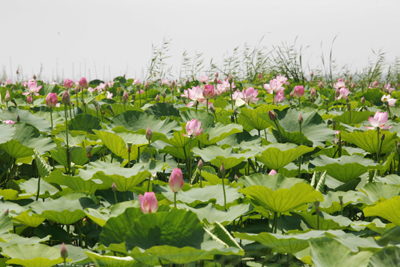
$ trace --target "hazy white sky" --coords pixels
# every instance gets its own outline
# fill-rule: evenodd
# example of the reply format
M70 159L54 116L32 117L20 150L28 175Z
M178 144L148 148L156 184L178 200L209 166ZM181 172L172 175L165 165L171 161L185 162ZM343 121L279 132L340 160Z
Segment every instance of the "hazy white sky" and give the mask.
M309 47L306 54L311 68L320 64L321 42L326 56L329 52L333 38L338 35L333 47L333 55L339 65L348 64L355 68L365 67L369 57L375 59L371 50L383 49L388 61L393 61L396 56L400 56L400 0L394 0L250 0L246 1L232 0L205 0L201 1L181 0L144 0L140 1L124 0L117 1L95 0L90 1L78 0L61 1L57 0L0 0L0 31L2 35L0 49L0 66L10 77L10 69L12 64L12 77L16 78L15 71L19 65L26 77L39 72L43 63L43 73L49 80L57 75L66 78L77 78L81 75L108 79L125 73L129 77L141 79L151 57L151 44L160 46L164 37L171 39L170 58L167 62L175 67L173 74L178 73L182 53L186 50L193 55L195 51L203 53L207 62L211 58L220 63L224 54L232 52L233 48L247 43L253 46L264 36L260 45L270 47L284 43L293 44L296 37L298 46Z

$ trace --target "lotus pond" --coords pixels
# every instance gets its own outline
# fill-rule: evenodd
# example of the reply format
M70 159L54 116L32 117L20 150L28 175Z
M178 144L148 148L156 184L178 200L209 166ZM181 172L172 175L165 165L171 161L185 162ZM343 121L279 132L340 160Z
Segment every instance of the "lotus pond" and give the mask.
M265 266L400 266L400 149L398 145L400 127L400 109L396 100L400 95L397 87L388 83L355 81L350 77L328 82L313 74L307 79L265 73L246 80L229 77L205 76L180 82L159 79L147 82L119 77L109 82L81 79L75 83L67 79L61 84L48 84L35 79L25 82L3 82L1 86L0 138L0 266Z

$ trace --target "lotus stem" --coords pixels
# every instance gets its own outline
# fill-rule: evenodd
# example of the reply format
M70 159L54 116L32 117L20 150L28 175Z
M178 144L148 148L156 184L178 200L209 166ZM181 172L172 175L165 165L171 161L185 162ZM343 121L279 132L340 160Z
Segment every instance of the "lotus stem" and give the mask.
M69 174L71 167L69 153L69 148L68 131L68 125L67 127L68 120L68 116L67 111L68 107L67 104L64 104L65 118L65 122L66 138L66 145L67 161L67 173Z
M177 201L176 200L177 192L174 192L174 207L177 208L177 204L176 206Z
M191 136L189 143L189 179L191 179L192 175L192 171L191 156L191 146L192 138Z
M118 204L117 196L116 191L112 192L114 193L115 204Z
M51 124L51 132L53 129L53 115L52 117L53 110L54 109L50 108L50 112ZM51 133L50 134L51 136Z
M38 179L38 189L36 197L36 201L38 201L40 193L40 182L41 176L39 176Z

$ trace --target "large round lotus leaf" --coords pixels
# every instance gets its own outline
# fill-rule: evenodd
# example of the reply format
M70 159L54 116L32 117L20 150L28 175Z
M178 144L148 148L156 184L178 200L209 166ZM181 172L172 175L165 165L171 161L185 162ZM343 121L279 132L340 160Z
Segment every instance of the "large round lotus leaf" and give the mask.
M116 116L112 119L111 123L113 127L122 126L129 130L136 131L141 130L145 131L149 127L154 132L164 133L167 137L171 136L173 130L180 130L181 128L177 122L173 121L168 118L164 120L159 120L156 116L147 114L137 111L133 110L129 110L120 114Z
M8 233L9 231L13 229L13 224L10 218L7 213L3 212L0 215L0 236L2 236ZM0 239L1 241L1 237Z
M106 247L113 243L115 244L119 244L124 242L128 230L132 227L134 220L143 215L143 213L140 208L127 208L125 212L116 217L109 218L104 226L100 235L100 240Z
M296 159L297 159L301 156L314 150L314 148L303 146L298 146L294 144L282 144L276 143L278 144L273 144L266 146L264 151L260 155L255 157L269 168L277 170L285 166Z
M131 257L130 256L124 257L111 256L107 255L102 255L88 251L85 251L86 255L97 265L95 266L110 267L138 267L143 266L143 263L139 262L138 262Z
M35 236L33 237L28 238L17 235L19 234L14 234L10 233L8 234L2 235L6 242L2 244L1 243L2 248L10 246L17 244L32 245L37 245L41 243L46 242L50 240L50 235L48 235L43 238L39 238Z
M359 124L363 122L368 120L368 117L372 115L372 116L375 115L371 112L364 111L360 112L352 110L351 113L349 111L345 111L344 113L339 116L334 117L334 119L332 120L339 122L350 125Z
M361 192L357 192L353 191L343 192L339 191L337 192L329 191L328 193L324 195L324 201L320 203L320 210L325 212L329 214L332 214L338 211L341 211L341 207L340 203L339 196L343 197L343 208L352 203L361 203L367 201L368 201L368 197L364 194ZM369 203L372 204L372 202Z
M271 248L275 251L283 254L288 253L293 254L297 252L301 251L309 247L309 240L314 238L326 236L324 231L311 231L303 234L289 235L285 235L269 233L265 232L257 234L238 233L237 231L234 235L237 238L254 241L258 242L270 248Z
M12 125L4 124L0 124L0 133L1 131L0 140L0 144L4 143L11 140L13 137L15 133L16 129L17 128Z
M21 244L16 244L11 246L3 248L2 254L12 259L7 261L8 264L18 264L23 266L34 267L50 267L63 262L63 260L60 255L60 250L56 248L47 246L42 244L31 245ZM67 259L67 263L72 260Z
M201 121L201 128L205 129L203 131L214 126L214 118L212 114L205 111L199 110L195 110L189 109L191 110L187 110L181 113L181 117L183 122L187 122L193 119L196 119L197 121Z
M164 212L144 214L133 221L133 225L126 234L125 242L127 250L132 250L135 246L145 250L156 246L162 246L164 245L182 248L189 246L200 250L203 241L205 232L196 214L191 211L173 209L169 212Z
M170 116L174 116L178 117L180 116L180 112L173 104L169 103L157 103L149 107L144 112L153 115L154 115L157 117Z
M288 178L281 174L270 175L266 174L257 173L249 176L244 176L240 178L239 177L238 183L243 183L245 187L248 187L254 185L260 185L265 186L275 191L278 189L285 188L289 189L293 186L298 183L306 183L308 182L303 179L293 178Z
M243 127L241 125L233 124L226 125L219 123L218 123L213 127L207 128L203 130L202 134L197 137L200 142L208 146L216 143L224 139L230 135L237 133L239 133L243 131Z
M271 126L271 124L267 121L258 116L258 114L268 113L269 111L270 110L271 110L276 106L270 106L270 109L269 109L265 110L265 108L261 109L262 108L253 109L243 108L240 110L240 114L237 122L243 125L247 125L251 127L251 129L262 130L263 130ZM262 107L266 107L266 104L265 106Z
M396 266L400 266L400 248L398 247L387 247L373 254L370 260L369 266L372 267L381 267Z
M380 202L373 206L366 207L363 211L365 216L367 217L372 216L379 216L397 225L400 225L400 213L398 212L393 212L400 210L400 196L396 196L387 200Z
M382 169L383 167L372 160L364 158L358 155L347 156L343 156L337 159L329 158L323 154L311 161L311 164L315 165L315 171L327 171L327 174L340 181L345 183L350 181L358 177L369 170L374 169Z
M223 207L224 205L224 198L222 184L216 185L208 185L202 188L193 188L187 191L179 191L176 197L177 202L182 202L187 204L195 208L198 204L207 203L215 203L216 206ZM226 199L227 207L231 206L234 203L241 198L243 198L242 194L238 193L237 189L230 186L225 185ZM169 187L163 187L163 191L161 192L169 201L174 202L174 194Z
M372 182L373 183L368 183L362 188L360 190L366 193L372 202L375 202L381 200L389 199L395 196L398 196L400 192L400 187L395 185L390 184L386 184L386 185L382 183Z
M33 126L39 130L41 132L49 132L50 130L51 125L48 121L43 118L35 116L29 111L27 110L23 110L16 107L9 107L8 111L2 112L0 114L0 119L3 120L12 120L16 122L19 115L20 121L19 125L20 124L29 124Z
M37 194L38 186L38 178L30 178L30 179L24 182L19 184L20 189L25 191L26 194L28 194L32 195ZM60 191L55 187L48 183L42 179L41 178L40 185L40 192L39 197L42 198L46 198L46 197L55 195L55 194Z
M289 189L283 188L276 191L264 186L255 185L239 190L239 192L243 193L253 201L254 205L259 206L266 208L271 211L280 213L290 211L307 203L312 203L316 201L323 201L323 196L320 192L316 191L313 187L307 184L301 183L297 183Z
M313 215L308 212L292 212L292 213L302 217L302 218L307 224L311 229L327 230L331 230L344 229L348 227L349 227L352 222L351 220L346 217L340 216L341 215L336 216L332 216L324 212L321 212L319 216L319 220L318 221L317 215Z
M94 194L97 189L100 188L98 184L91 180L85 180L78 176L74 176L64 175L61 171L57 170L53 172L52 172L49 177L45 178L46 182L60 185L64 185L71 189L72 191L76 191L87 192L93 194Z
M369 259L373 253L368 251L362 251L355 255L354 255L350 249L343 245L338 241L334 239L325 237L310 240L311 254L313 265L317 267L335 267L339 266L354 267L365 267L368 265ZM326 253L328 252L335 252L333 253Z
M82 264L82 265L86 263L87 264L91 262L87 255L85 253L90 251L87 249L85 249L78 246L74 246L69 244L66 244L66 246L68 253L68 258L73 260L71 262L71 263L76 264ZM60 250L61 250L61 244L54 246L56 248Z
M26 211L23 212L17 216L16 215L13 219L18 222L30 227L36 227L40 225L46 218L44 216L34 213Z
M87 156L87 152L85 148L77 146L70 146L69 148L70 158L70 162L74 163L75 165L79 165L83 166L88 160ZM50 151L52 158L65 167L69 166L68 165L67 160L67 155L66 148L64 147L58 147L57 150L52 150Z
M86 114L78 114L78 115L68 122L68 129L71 130L83 131L94 134L93 129L102 129L101 124L100 126L101 121L100 119L92 115Z
M342 140L356 145L357 146L372 154L376 154L377 150L378 142L378 136L376 130L368 130L364 132L359 131L355 132L347 133L342 130L341 135ZM384 131L385 137L383 144L380 138L379 141L381 155L387 153L393 150L393 148L398 137L396 133L391 133L388 131ZM380 137L383 136L381 132Z
M223 149L218 146L214 145L215 146L210 146L203 149L195 148L193 149L193 153L198 156L202 158L204 162L210 162L217 167L220 168L223 164L225 169L229 169L234 167L238 165L248 158L252 156L251 152L237 153L233 153L232 148Z

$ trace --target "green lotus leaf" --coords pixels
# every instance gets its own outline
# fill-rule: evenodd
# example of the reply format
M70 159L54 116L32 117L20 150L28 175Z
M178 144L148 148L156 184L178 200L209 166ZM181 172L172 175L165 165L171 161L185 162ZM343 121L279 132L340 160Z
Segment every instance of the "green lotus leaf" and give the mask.
M381 100L381 99L384 94L381 89L375 88L371 88L362 93L362 95L365 99L366 100L370 102L372 101L374 104L375 105L380 106L383 104ZM361 95L360 96L361 98Z
M13 137L15 133L16 129L14 126L6 124L1 124L0 127L0 132L2 133L0 136L0 144L4 143L13 139Z
M315 165L315 171L327 171L327 174L340 181L346 183L358 177L369 170L376 169L382 169L383 167L370 159L364 158L358 155L347 156L343 156L337 159L329 158L326 156L322 155L311 161L311 164Z
M233 134L218 142L218 143L222 148L226 148L223 146L226 146L234 148L251 149L255 147L261 147L261 143L262 139L260 137L256 136L251 136L248 132L244 131L244 132Z
M313 265L317 267L335 267L339 266L356 267L365 267L369 264L369 259L373 253L368 251L362 251L354 255L351 250L347 247L343 245L338 241L332 238L326 237L323 237L310 240L311 254ZM326 253L329 251L335 253ZM340 257L337 256L340 255Z
M256 158L269 168L272 169L278 170L301 156L314 150L314 148L303 146L298 146L294 144L281 144L277 143L275 144L271 144L265 147L263 151L260 156L256 156Z
M98 118L92 115L86 114L78 114L78 115L68 122L68 129L71 130L84 131L93 134L93 129L98 129L96 130L102 129L101 124L101 120Z
M284 212L291 211L307 203L312 203L317 200L323 202L323 196L320 192L316 191L313 187L307 184L302 183L298 183L294 185L289 189L284 188L274 191L268 187L257 185L250 186L239 190L239 192L244 194L252 200L253 204L257 206L261 206L271 211L280 213Z
M398 245L400 242L400 226L396 226L394 227L389 229L385 229L385 230L382 234L381 232L381 236L378 240L379 244L384 245L382 246L387 246L389 243Z
M21 143L20 141L16 140L11 140L4 143L2 144L2 148L13 158L21 158L33 155L33 148L28 147L22 144Z
M276 106L269 105L269 106L266 105L256 109L242 108L240 111L238 122L243 125L247 125L251 127L251 129L255 129L259 131L263 130L271 126L270 122L266 121L257 115L266 113L268 114L269 110L273 110ZM270 109L267 108L269 107Z
M226 225L230 223L237 218L250 210L249 204L243 204L232 206L225 212L214 208L211 202L207 206L200 208L193 208L184 204L177 204L178 208L182 208L185 209L190 210L197 214L198 218L202 221L206 220L207 222L211 223L218 222L222 224L222 225Z
M23 224L30 227L34 227L34 228L38 226L46 219L44 216L34 213L27 211L25 211L23 212L17 216L14 217L13 220Z
M340 203L339 196L343 196L343 208L353 203L355 204L360 203L367 201L368 201L367 196L366 197L364 193L352 191L344 192L339 191L337 192L330 191L325 195L324 196L324 201L320 203L320 210L325 212L329 214L332 214L338 211L341 211L341 207ZM372 202L368 203L372 205Z
M350 114L349 110L344 112L339 116L334 117L334 119L335 121L350 125L359 124L363 122L368 120L368 117L375 115L371 112L364 111L360 112L352 110ZM351 118L350 119L350 115L351 113Z
M233 234L237 238L254 241L258 242L270 248L277 252L284 254L288 253L291 254L301 251L309 247L309 240L319 237L323 237L326 233L322 231L311 231L306 233L293 235L286 235L276 234L265 232L257 234L239 233L237 232Z
M352 222L351 220L346 217L340 216L332 216L322 211L321 211L319 216L319 220L318 221L317 215L312 215L311 213L307 212L292 212L290 213L295 214L302 217L302 218L307 224L311 229L326 230L331 230L344 229L349 227Z
M214 118L212 114L202 110L196 110L198 111L191 109L181 112L181 116L182 122L187 122L193 119L196 119L197 121L201 121L201 128L203 128L203 132L210 128L214 126Z
M69 146L82 146L83 141L87 138L85 134L72 135L71 133L73 133L70 131L68 131L68 136ZM56 141L58 144L58 146L62 146L61 143L61 141L65 143L66 143L66 131L59 131L55 136ZM74 132L76 131L72 131ZM58 141L60 142L57 142Z
M102 131L94 130L95 134L101 139L105 146L107 146L115 155L123 158L128 160L128 153L130 156L130 160L134 160L138 158L138 148L142 154L146 146L143 145L144 136L137 136L138 138L139 144L133 143L130 154L127 149L127 144L122 137L115 133L103 130ZM145 145L149 142L146 140ZM130 137L129 141L132 141ZM125 137L127 136L123 135Z
M124 242L128 231L132 226L134 221L138 218L143 215L143 213L140 208L127 208L125 212L121 214L116 217L109 218L104 226L100 235L100 240L104 245L108 246L111 244L119 244Z
M190 141L191 140L187 137L183 136L183 132L174 132L172 137L168 139L163 139L161 140L173 146L175 146L181 148L185 147Z
M94 262L96 266L109 267L139 267L143 265L143 263L139 262L138 262L131 257L129 256L125 257L121 257L105 255L101 255L93 252L87 251L85 251L85 254Z
M77 264L81 265L85 264L89 264L91 261L86 254L86 252L91 252L87 249L85 249L78 246L74 246L69 244L66 244L66 246L68 253L68 258L73 260L70 262L73 264ZM54 246L56 248L60 250L61 250L61 244Z
M40 177L45 177L49 176L49 175L51 171L51 167L44 159L35 148L34 150L34 155L36 164Z
M281 174L270 175L266 174L257 173L249 176L244 176L240 178L239 177L238 183L243 183L245 187L248 187L254 185L258 185L265 186L275 191L278 189L285 188L289 189L293 186L298 183L306 183L308 182L303 179L293 178L288 178Z
M398 247L387 247L380 250L373 254L371 258L368 266L373 267L379 267L396 266L400 266L400 248Z
M122 126L129 130L135 131L142 130L143 134L149 126L153 132L161 133L165 135L169 138L172 134L172 130L180 130L181 128L177 122L173 121L168 118L164 120L159 120L156 116L152 115L146 114L142 112L134 110L130 110L120 114L116 116L112 119L111 123L113 127Z
M78 146L71 146L70 148L69 146L70 157L70 161L75 164L78 165L82 166L88 161L86 149ZM60 147L56 149L58 150L52 150L50 151L52 158L65 167L69 166L68 165L67 160L67 155L66 148L64 147Z
M252 155L250 152L238 153L233 153L232 148L226 148L225 150L216 145L214 146L210 146L203 149L193 148L193 153L198 156L202 158L204 162L210 162L217 167L220 168L223 164L225 169L229 169L234 167L238 165L248 158Z
M16 107L9 107L8 111L7 111L0 113L0 119L3 120L12 120L16 122L19 115L20 123L17 124L28 124L35 127L38 131L43 132L45 133L50 132L50 126L51 128L50 122L49 122L43 118L35 116L31 112L27 110L23 110Z
M351 252L356 252L360 251L360 248L363 248L363 250L369 249L373 251L375 251L384 248L378 244L376 240L372 237L362 237L349 233L339 230L330 230L326 232L326 236L335 238L338 241L343 245L347 247L353 251Z
M38 186L38 178L30 178L30 179L24 182L19 184L20 189L25 191L25 193L31 195L35 195L37 194ZM40 183L40 188L39 197L42 198L47 198L47 197L55 195L59 190L50 184L43 180L41 180Z
M201 176L211 185L223 184L222 183L222 179L220 178L216 175L208 172L203 170L201 173ZM224 179L224 183L225 185L229 185L231 184L229 180L228 179Z
M11 246L17 244L32 245L36 245L42 242L45 242L50 240L50 235L45 236L47 237L41 238L36 237L26 238L21 236L17 234L9 233L5 235L2 235L6 241L6 243L0 244L2 247L6 247Z
M342 140L356 145L357 146L372 154L376 154L378 142L377 132L373 130L368 130L364 132L359 131L355 132L347 133L342 130L341 135ZM396 141L398 138L396 133L391 133L385 130L385 138L380 149L381 155L392 151ZM379 143L381 146L381 139L379 139ZM380 138L382 135L380 133Z
M375 177L375 181L378 182L385 183L383 184L399 185L400 183L400 176L399 176L395 174L390 174L383 177Z
M3 196L3 199L6 200L15 200L20 199L19 192L17 190L11 189L0 189L0 196ZM31 196L29 195L24 198L28 198Z
M385 185L381 183L375 182L371 182L373 183L368 183L362 188L360 190L367 194L370 199L372 202L381 201L392 198L392 197L397 196L400 194L400 187L395 185L390 185L392 184Z
M99 187L99 185L93 181L91 180L85 180L78 176L74 176L64 175L61 171L57 170L50 174L50 176L44 179L46 182L60 185L64 185L71 189L73 191L80 191L87 192L91 194L94 194Z
M208 146L216 143L224 139L230 135L237 133L239 133L243 131L243 127L241 125L233 124L225 125L220 123L216 123L215 127L205 129L202 133L202 134L197 137L199 141Z
M4 235L9 233L13 228L13 224L9 216L6 212L2 212L0 215L0 241L2 242L6 242L5 241L1 241L2 240L1 237L5 236Z
M371 206L364 208L363 212L366 217L373 216L378 216L383 218L397 225L400 225L400 213L393 211L396 211L400 209L400 196L395 196L387 200L380 202L373 206Z
M12 259L7 261L8 264L18 264L23 266L34 267L50 267L63 262L64 260L61 258L59 249L41 244L32 245L20 244L16 244L11 246L3 248L2 254ZM67 263L71 261L70 259L67 259Z
M188 191L181 191L176 195L177 202L187 203L190 206L194 207L201 203L210 203L210 202L219 207L224 207L224 201L223 190L222 185L218 184L219 185L208 185L202 188L193 188ZM243 197L236 189L230 186L225 185L226 199L228 209L238 199ZM169 201L174 202L174 194L168 186L164 186L162 193Z
M277 140L280 140L280 135L283 135L283 140L281 141L286 141L300 145L302 140L304 144L315 146L320 146L325 147L324 143L328 140L334 140L334 132L325 122L319 114L315 111L305 113L301 111L294 109L288 109L277 112L277 119L279 131L276 129L273 130L273 134ZM260 114L259 116L263 119L267 121L275 128L277 127L275 123L271 121L268 114ZM300 113L303 117L302 130L302 135L300 135L300 132L298 120Z
M180 116L180 112L173 104L169 103L157 103L149 107L144 112L153 115L154 115L157 117L170 116L174 116L178 117Z

